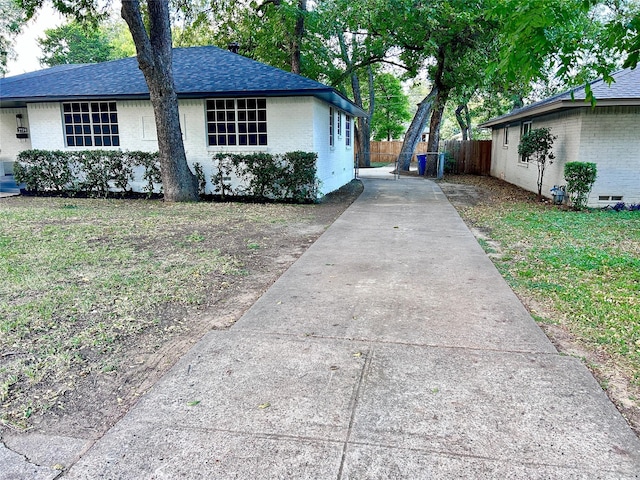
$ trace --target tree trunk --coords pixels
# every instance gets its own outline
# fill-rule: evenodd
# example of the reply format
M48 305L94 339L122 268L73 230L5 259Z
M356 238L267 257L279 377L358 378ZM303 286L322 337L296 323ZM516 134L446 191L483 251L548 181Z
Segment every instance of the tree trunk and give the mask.
M439 142L440 128L446 103L450 89L439 89L436 96L434 104L433 112L431 116L427 151L430 152L427 158L427 167L425 171L425 176L436 176L437 170L437 153L439 149Z
M121 14L129 26L136 48L139 67L143 73L149 90L156 123L160 162L165 200L171 202L198 201L198 190L197 179L188 167L179 120L178 101L173 79L171 34L168 4L168 0L156 0L147 2L150 28L148 34L142 19L139 0L123 0Z
M461 131L462 135L462 140L471 140L470 131L470 117L469 112L467 104L463 104L459 104L455 111L455 115ZM463 111L465 115L463 117Z
M298 0L298 9L296 19L294 34L291 47L291 72L297 74L301 74L301 45L304 34L304 12L306 12L307 0Z
M433 103L438 91L437 87L434 86L429 94L418 104L418 108L410 125L406 133L398 159L398 163L400 170L409 171L410 167L411 159L420 140L421 135L425 127L430 114Z
M370 167L370 125L373 109L373 76L371 67L369 67L369 89L370 100L369 113L367 117L358 117L355 135L356 148L358 152L358 167ZM343 33L338 30L337 35L341 51L342 59L346 63L347 70L351 70L350 78L355 104L362 108L363 105L360 81L356 73L353 69L353 61L347 49ZM358 45L353 38L354 47Z

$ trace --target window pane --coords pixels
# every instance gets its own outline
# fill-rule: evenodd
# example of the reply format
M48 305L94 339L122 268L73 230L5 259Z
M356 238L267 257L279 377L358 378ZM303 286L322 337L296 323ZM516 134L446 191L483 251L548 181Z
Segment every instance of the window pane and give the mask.
M73 117L73 123L81 123L81 115L79 114L74 114Z
M115 102L111 102L110 104L109 102L109 110L112 111L116 111L116 104Z
M249 145L257 145L257 135L253 134L248 136L249 138Z
M247 99L247 109L256 109L256 99Z
M267 131L267 127L266 123L259 123L258 126L258 132L262 133L266 133Z
M102 113L101 116L101 122L104 123L109 123L109 114L107 113Z
M247 112L248 116L248 120L254 122L257 120L257 112L255 111L249 111Z
M234 135L229 135L228 138L228 144L231 145L236 145L236 136Z
M104 136L102 137L103 141L103 145L106 146L111 146L111 138L108 136Z
M235 123L230 123L226 125L228 134L229 133L236 133Z
M247 115L246 111L239 111L238 114L238 121L246 121L247 119Z
M66 125L65 130L67 135L72 134L73 134L73 126L69 125Z
M71 112L71 105L69 104L63 104L63 112L68 113L66 112Z
M117 124L111 126L111 130L112 134L119 134L119 129Z
M208 133L217 133L216 130L216 124L212 123L209 123L208 126Z
M74 141L74 137L72 136L67 136L67 145L69 146L73 146L75 145Z
M238 125L238 129L239 133L247 133L247 125L244 123L239 123Z
M258 111L258 121L266 121L266 111L262 110L260 111Z
M110 122L113 123L117 123L117 113L111 113L110 116Z
M95 146L102 146L102 137L98 136L96 136L95 139Z
M91 129L89 124L81 126L83 127L83 133L89 135L87 134L91 134Z
M100 107L99 107L101 112L107 112L108 110L108 104L106 103L100 103Z
M218 138L218 145L226 145L226 136L222 135L219 135Z
M255 123L252 123L248 124L248 129L249 133L256 133L257 131L257 125Z
M266 99L259 99L258 98L257 103L258 108L262 109L266 109Z
M216 138L216 136L214 135L209 135L208 137L208 141L209 145L213 146L217 145Z
M234 100L226 100L226 109L228 110L232 110L235 108L235 104Z
M119 146L119 135L118 137L117 135L112 137L112 142L113 146Z
M80 104L78 103L72 103L71 105L73 113L74 112L79 112L80 110Z
M85 146L92 146L92 137L89 136L85 136L84 138L84 142Z
M76 146L83 146L83 137L77 136L79 137L75 137L75 140Z
M237 102L237 106L238 110L242 110L246 109L246 100L244 99L238 99Z
M259 136L259 145L267 145L267 135L262 134L260 135Z
M77 134L82 134L82 125L75 125L74 128L74 133Z
M221 110L225 109L224 108L224 100L216 100L215 103L215 108Z
M88 113L86 113L81 115L82 121L82 122L86 123L90 123L89 122L90 117Z
M238 136L239 140L239 145L241 145L246 146L248 143L247 135L240 135Z

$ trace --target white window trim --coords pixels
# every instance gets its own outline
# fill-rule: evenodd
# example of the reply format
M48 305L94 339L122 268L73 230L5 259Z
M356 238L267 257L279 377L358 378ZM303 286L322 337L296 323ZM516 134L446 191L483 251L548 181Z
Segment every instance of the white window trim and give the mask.
M526 122L522 122L520 132L520 139L526 133L527 133L532 130L532 121L524 121ZM530 163L529 159L527 158L522 157L522 155L518 154L518 164L522 166L528 166Z
M335 118L334 109L333 107L329 107L329 146L331 149L335 148Z

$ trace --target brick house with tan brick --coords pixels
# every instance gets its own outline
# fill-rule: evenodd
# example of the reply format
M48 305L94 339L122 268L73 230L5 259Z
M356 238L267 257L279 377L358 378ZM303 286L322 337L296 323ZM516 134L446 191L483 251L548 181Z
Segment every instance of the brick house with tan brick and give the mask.
M361 109L333 88L317 82L215 47L174 48L173 57L174 80L179 100L180 120L188 164L197 162L203 166L207 179L216 171L213 156L219 152L243 153L264 152L278 154L294 151L316 152L318 156L317 173L321 193L329 193L354 179L354 117L366 115ZM18 153L26 149L60 150L111 149L154 151L158 149L153 111L146 84L135 57L95 64L63 65L0 80L0 175L9 174Z
M592 162L597 164L598 176L589 198L588 206L599 207L614 204L620 201L630 204L640 202L640 69L618 71L613 76L615 81L610 85L600 79L589 84L597 101L595 107L585 100L585 87L577 88L524 107L484 123L479 126L492 129L492 152L491 175L537 193L537 165L522 159L518 152L519 141L522 135L531 129L549 127L552 133L558 137L554 143L555 160L545 171L543 193L549 198L552 186L565 184L563 171L565 163L572 161Z

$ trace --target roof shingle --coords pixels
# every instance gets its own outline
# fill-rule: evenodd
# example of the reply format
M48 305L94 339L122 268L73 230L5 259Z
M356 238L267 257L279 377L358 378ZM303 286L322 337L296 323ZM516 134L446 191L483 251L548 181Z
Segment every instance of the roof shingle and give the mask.
M295 74L287 72L213 46L202 47L180 48L173 50L173 63L174 81L179 98L197 98L221 96L245 96L249 95L272 96L291 96L310 95L327 101L356 116L365 115L362 110L331 87ZM0 102L6 106L19 103L98 98L105 99L126 99L149 98L146 82L135 57L100 63L60 66L7 78L0 80Z

